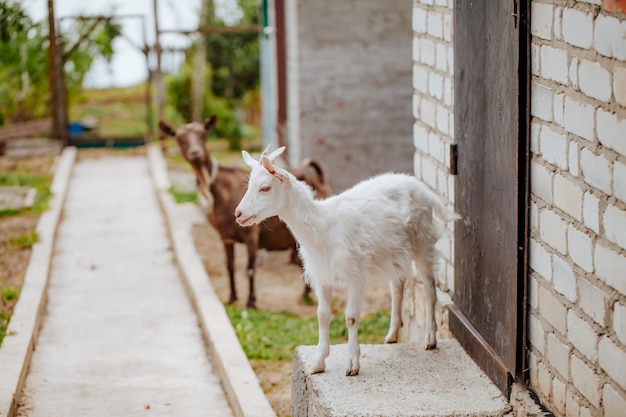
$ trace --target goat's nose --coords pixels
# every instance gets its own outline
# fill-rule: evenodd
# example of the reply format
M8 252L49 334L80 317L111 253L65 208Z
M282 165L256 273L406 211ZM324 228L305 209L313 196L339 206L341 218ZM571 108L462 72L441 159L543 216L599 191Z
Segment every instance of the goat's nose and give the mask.
M237 218L241 217L242 213L243 212L239 209L236 209L234 214L236 218Z

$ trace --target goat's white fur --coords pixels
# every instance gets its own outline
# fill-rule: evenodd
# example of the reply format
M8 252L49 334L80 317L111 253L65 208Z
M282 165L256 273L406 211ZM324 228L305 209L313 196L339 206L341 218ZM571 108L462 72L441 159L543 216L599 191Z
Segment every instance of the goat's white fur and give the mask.
M425 302L425 335L426 349L436 348L436 326L434 310L436 301L434 272L438 257L435 245L440 235L440 227L433 217L433 211L446 222L457 218L432 193L413 176L401 174L383 174L364 181L342 193L324 200L315 200L313 190L283 169L273 164L274 159L284 151L283 147L266 156L264 151L258 162L243 150L243 159L252 168L247 191L237 208L235 214L240 225L247 226L258 223L271 216L278 215L288 226L299 243L306 281L315 289L318 299L319 338L315 361L311 373L324 372L325 360L329 353L329 325L331 313L330 304L333 284L343 282L347 290L346 323L349 335L348 342L349 359L346 375L358 375L360 352L357 336L364 288L367 278L389 279L392 299L390 329L385 339L386 343L397 343L399 330L402 325L401 308L404 283L412 274L412 261L415 261L424 284Z

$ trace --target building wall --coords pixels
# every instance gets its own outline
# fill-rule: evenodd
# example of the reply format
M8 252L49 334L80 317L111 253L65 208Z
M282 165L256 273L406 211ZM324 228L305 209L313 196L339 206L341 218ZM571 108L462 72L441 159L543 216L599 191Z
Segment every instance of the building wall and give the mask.
M529 363L530 385L545 406L556 415L572 417L601 416L614 417L626 415L626 16L626 0L534 0L531 8L532 60L531 112L531 224L529 293ZM414 0L413 9L413 90L415 174L448 201L454 200L454 181L447 174L447 144L453 142L453 6L451 0ZM447 241L443 245L446 262L443 289L452 288L452 253Z
M302 157L318 158L327 168L332 188L338 192L374 174L387 171L412 172L413 161L411 99L411 0L325 0L305 1L289 0L287 6L288 31L298 34L290 37L288 47L289 108L288 129L290 143L298 142L290 156L292 164Z

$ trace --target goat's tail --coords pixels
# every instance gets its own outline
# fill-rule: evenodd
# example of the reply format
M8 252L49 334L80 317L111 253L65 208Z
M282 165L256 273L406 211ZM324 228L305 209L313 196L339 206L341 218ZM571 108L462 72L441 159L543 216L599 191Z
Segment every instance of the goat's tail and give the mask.
M432 194L432 205L434 213L445 223L447 223L458 220L462 218L460 215L444 205L436 195Z

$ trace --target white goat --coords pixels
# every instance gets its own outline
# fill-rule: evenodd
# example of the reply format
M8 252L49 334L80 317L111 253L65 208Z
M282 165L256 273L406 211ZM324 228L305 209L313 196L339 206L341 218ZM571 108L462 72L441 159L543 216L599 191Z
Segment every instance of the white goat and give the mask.
M331 315L331 296L333 284L343 282L347 288L346 324L348 328L348 346L349 358L346 376L353 376L359 373L360 346L357 339L363 292L369 276L390 280L391 294L391 318L389 331L385 339L386 344L398 342L398 332L402 325L401 310L404 283L412 274L412 261L415 261L424 283L425 301L425 349L435 349L437 342L434 310L436 301L434 270L439 255L434 246L440 235L438 224L434 221L433 210L447 222L456 217L440 203L434 195L413 176L401 174L383 174L364 181L340 194L324 200L315 200L313 191L305 184L296 180L290 173L272 163L285 150L283 146L269 155L261 154L258 162L243 150L243 159L252 168L247 191L235 211L235 217L241 226L250 226L276 214L285 222L299 243L306 281L315 289L318 299L319 340L312 374L325 371L325 360L329 353L329 326Z

